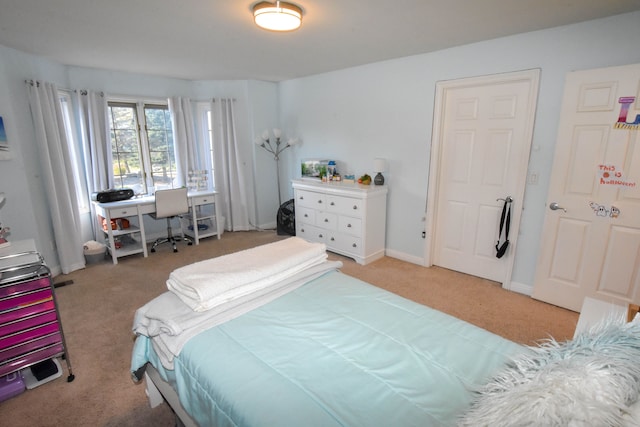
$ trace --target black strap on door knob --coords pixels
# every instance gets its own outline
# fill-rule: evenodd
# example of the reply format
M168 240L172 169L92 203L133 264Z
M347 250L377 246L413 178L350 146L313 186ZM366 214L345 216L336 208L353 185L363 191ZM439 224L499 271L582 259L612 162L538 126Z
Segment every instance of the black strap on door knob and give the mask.
M511 204L512 200L511 197L507 197L504 202L503 209L501 215L499 233L498 240L496 246L495 245L497 251L496 258L501 258L505 253L509 244L509 234L511 214ZM503 232L503 228L505 232L504 241L501 245L500 243Z

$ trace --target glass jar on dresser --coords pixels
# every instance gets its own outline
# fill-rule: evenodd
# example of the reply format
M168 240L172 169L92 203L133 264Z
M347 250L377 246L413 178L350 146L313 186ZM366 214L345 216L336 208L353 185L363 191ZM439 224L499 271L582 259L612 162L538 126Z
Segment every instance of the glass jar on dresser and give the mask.
M294 190L296 235L309 241L325 243L328 250L351 258L363 265L383 257L385 252L386 210L386 199L388 190L386 186L371 186L341 182L329 183L307 179L294 179L292 185Z

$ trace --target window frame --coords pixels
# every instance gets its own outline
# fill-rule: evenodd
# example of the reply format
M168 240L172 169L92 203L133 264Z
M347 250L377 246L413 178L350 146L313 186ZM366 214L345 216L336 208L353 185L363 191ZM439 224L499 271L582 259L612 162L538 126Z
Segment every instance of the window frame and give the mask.
M146 195L152 195L156 189L174 188L175 178L168 182L167 185L156 186L153 176L153 166L148 131L146 109L152 108L165 110L169 113L169 106L167 100L163 99L143 99L127 97L111 97L107 99L108 108L115 106L119 106L133 108L136 116L137 126L136 132L137 134L141 171L143 176L141 181L142 189L139 194ZM175 159L177 149L173 135L174 131L172 117L169 115L171 129L166 131L172 135L169 136L173 145L174 163L176 174L177 172L177 165ZM115 183L117 178L114 176L113 167L108 171L113 177ZM113 133L112 123L113 122L109 121L109 134ZM119 185L113 185L117 188L124 188ZM110 138L109 144L113 143Z

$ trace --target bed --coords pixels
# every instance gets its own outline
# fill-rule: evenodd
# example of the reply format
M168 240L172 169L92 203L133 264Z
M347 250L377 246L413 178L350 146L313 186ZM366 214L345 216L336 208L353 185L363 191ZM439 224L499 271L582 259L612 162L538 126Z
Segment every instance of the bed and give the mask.
M341 273L339 263L327 261L326 254L302 269L295 267L286 274L273 265L291 254L298 258L285 268L301 264L299 255L312 246L314 253L324 253L324 248L294 238L185 267L194 283L227 283L228 274L246 276L242 280L232 279L223 294L208 294L207 298L216 300L216 304L203 303L201 287L177 289L171 275L168 281L169 291L139 309L134 324L135 340L131 369L135 381L145 377L151 402L159 403L164 397L185 425L214 426L419 426L494 425L491 416L506 420L501 414L487 413L481 398L497 393L496 388L506 389L504 369L512 369L507 377L514 382L513 361L524 355L531 358L537 355L532 350L453 317L408 300ZM174 324L177 318L184 323L185 316L189 316L187 332ZM622 418L632 412L617 405ZM624 403L629 408L636 401L630 396ZM240 267L248 262L252 268Z

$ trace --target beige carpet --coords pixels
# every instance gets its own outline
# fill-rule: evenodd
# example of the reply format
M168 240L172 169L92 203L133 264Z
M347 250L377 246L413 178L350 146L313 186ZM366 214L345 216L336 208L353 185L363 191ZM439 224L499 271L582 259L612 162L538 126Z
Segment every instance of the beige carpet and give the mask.
M62 321L75 378L70 384L66 382L67 371L63 362L64 375L60 378L24 393L0 404L0 425L14 427L31 426L174 426L174 418L166 403L155 409L149 409L143 384L133 384L129 372L133 337L131 331L133 315L137 308L166 290L165 280L173 269L183 265L280 239L274 232L238 232L224 234L222 239L204 239L199 246L179 246L180 252L175 254L166 245L147 258L138 255L121 259L118 266L106 261L68 275L56 277L55 283L73 279L73 283L56 290ZM529 344L552 335L561 341L572 336L578 317L576 313L533 300L525 296L503 290L498 284L440 268L425 268L387 257L366 266L361 266L346 258L331 254L331 258L344 261L344 272L401 295L468 321L517 342Z

